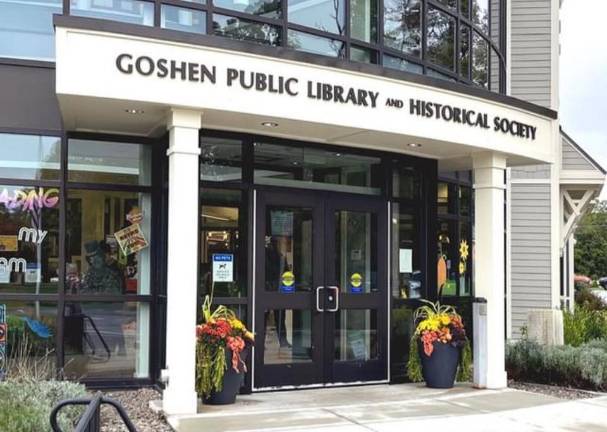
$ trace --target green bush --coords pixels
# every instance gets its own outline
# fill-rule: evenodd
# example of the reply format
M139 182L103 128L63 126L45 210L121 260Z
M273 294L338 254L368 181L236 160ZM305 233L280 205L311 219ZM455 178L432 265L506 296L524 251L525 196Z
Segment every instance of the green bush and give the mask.
M510 378L516 380L596 390L607 391L607 340L595 340L577 347L571 346L542 346L533 341L524 339L513 344L506 345L506 367Z
M51 431L50 422L50 414L53 407L60 401L66 399L85 397L86 393L84 386L73 382L60 381L8 380L0 383L0 430L15 432L38 432ZM59 423L63 430L72 430L75 423L83 411L83 407L66 407L60 412Z
M593 293L590 288L585 288L580 290L575 293L575 301L576 307L582 307L588 310L595 311L601 310L602 311L607 311L607 304L603 300Z
M592 340L599 339L607 339L607 311L603 310L592 310L582 306L577 306L574 313L566 312L563 313L564 333L565 344L575 346L579 346Z

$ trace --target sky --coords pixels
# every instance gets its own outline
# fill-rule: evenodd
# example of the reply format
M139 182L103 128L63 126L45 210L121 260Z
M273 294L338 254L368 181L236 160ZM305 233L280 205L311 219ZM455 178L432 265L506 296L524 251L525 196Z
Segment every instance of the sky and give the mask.
M561 45L560 68L560 107L559 112L561 127L600 164L607 170L607 21L607 0L565 0L561 10ZM607 190L604 190L601 199L607 199Z

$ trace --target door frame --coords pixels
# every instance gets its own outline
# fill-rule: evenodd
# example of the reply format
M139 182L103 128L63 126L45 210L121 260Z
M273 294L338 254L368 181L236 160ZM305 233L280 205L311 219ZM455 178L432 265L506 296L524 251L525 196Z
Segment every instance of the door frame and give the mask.
M261 365L263 351L254 347L251 359L251 388L253 392L368 384L388 383L390 375L390 321L389 317L390 293L390 266L388 261L390 256L390 225L389 202L384 195L366 195L320 190L278 187L274 186L256 186L253 190L252 223L252 283L251 300L252 326L254 333L264 342L265 336L264 319L258 309L260 298L273 296L270 307L286 307L293 302L293 296L300 294L302 302L311 311L316 308L313 304L315 287L324 286L330 269L334 270L334 264L328 265L322 251L325 246L323 239L327 229L334 226L334 221L327 221L329 213L339 209L358 211L373 211L377 216L376 262L378 275L377 284L380 290L374 300L372 309L377 311L377 322L379 359L365 362L380 372L382 379L342 381L333 379L328 383L328 376L334 377L335 362L329 363L327 346L333 346L333 340L324 340L322 350L314 350L312 365L297 364L299 374L303 370L305 374L302 384L259 387L256 383L256 365ZM297 207L308 203L312 206L315 220L325 221L320 229L314 229L312 246L313 250L314 268L321 269L313 272L313 292L295 293L283 298L266 292L263 288L265 276L265 266L258 267L259 257L265 253L264 244L258 236L265 236L265 214L262 213L267 204L284 205L297 194ZM353 305L349 309L371 309L362 303L360 298L348 297L346 303ZM323 319L313 319L313 331L326 333L327 325ZM339 366L349 367L350 373L357 367L352 361ZM340 293L340 295L357 296L361 294ZM260 216L264 217L263 221L257 220ZM319 274L324 276L321 280ZM374 294L362 294L368 296Z

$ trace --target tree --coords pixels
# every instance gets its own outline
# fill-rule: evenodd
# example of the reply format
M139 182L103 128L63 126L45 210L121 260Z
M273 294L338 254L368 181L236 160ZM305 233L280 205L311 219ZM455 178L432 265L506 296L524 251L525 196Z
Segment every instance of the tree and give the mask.
M576 237L577 241L575 249L575 270L576 274L586 275L594 279L607 276L607 201L602 201L596 205L592 211L584 216L578 226L576 233Z

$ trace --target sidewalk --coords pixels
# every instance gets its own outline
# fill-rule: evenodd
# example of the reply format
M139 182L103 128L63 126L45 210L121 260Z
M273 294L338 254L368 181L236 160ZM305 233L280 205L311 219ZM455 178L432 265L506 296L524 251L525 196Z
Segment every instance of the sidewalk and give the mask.
M607 431L607 396L592 399L565 401L549 396L510 389L496 391L486 390L475 390L468 386L459 386L450 390L432 390L419 385L408 384L357 387L265 393L241 396L234 406L202 406L200 415L184 417L177 416L169 418L169 423L179 432L219 432L270 431L376 432L436 430L440 427L467 432L474 431L579 431L590 432Z

